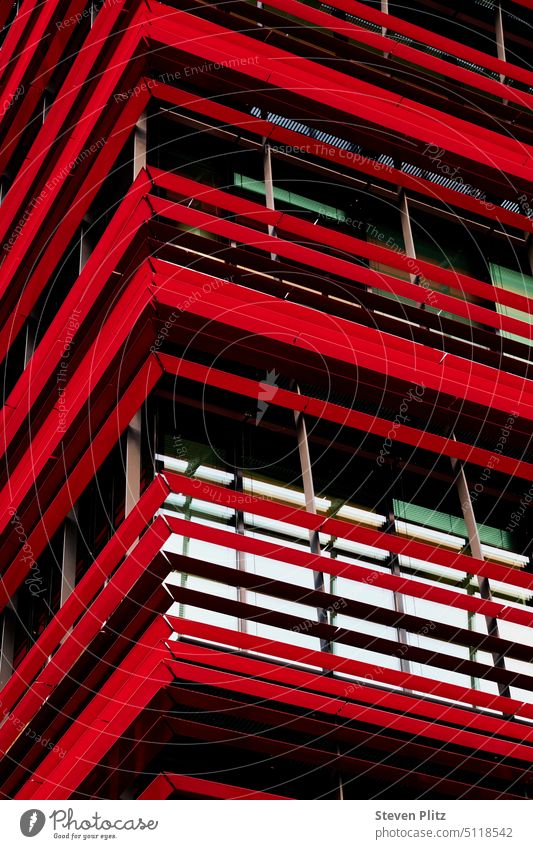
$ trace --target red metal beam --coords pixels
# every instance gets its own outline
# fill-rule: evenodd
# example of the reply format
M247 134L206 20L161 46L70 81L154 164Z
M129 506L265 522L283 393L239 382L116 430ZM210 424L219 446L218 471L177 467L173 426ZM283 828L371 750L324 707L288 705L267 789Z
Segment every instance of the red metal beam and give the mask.
M533 481L533 464L500 454L496 457L494 452L409 426L388 420L305 395L277 387L269 403L282 408L305 413L309 417L330 422L386 438L393 431L394 440L418 448L430 451L440 456L447 456L488 468L497 467L497 472ZM175 376L255 399L259 398L264 390L260 381L256 381L168 354L160 353L158 357L165 371Z
M345 151L325 142L318 142L308 135L284 128L266 119L253 116L215 100L204 98L181 89L167 85L153 78L147 78L144 82L155 98L207 117L225 126L240 128L272 143L302 149L317 158L412 191L443 202L448 208L458 207L490 220L528 232L533 232L533 220L529 217L486 202L418 176L411 175L401 170L361 155L349 157Z
M135 547L115 572L88 609L70 632L37 680L8 715L0 731L0 751L4 756L47 699L52 689L57 686L112 613L122 601L154 559L158 556L160 549L169 536L171 530L162 518L158 517L141 538ZM49 755L57 754L50 751Z
M477 89L527 108L533 106L533 98L503 82L485 76L408 45L378 32L371 32L346 20L345 21L317 9L312 8L294 0L266 0L262 6L272 8L299 19L306 23L310 23L316 26L369 47L373 51L378 50L409 63ZM334 1L330 6L338 5Z
M482 366L452 354L443 357L441 352L341 318L321 313L303 306L222 281L215 288L212 277L188 268L174 268L172 277L158 275L155 301L172 309L188 304L183 316L197 316L203 319L203 332L219 324L245 335L255 341L269 342L279 350L290 346L293 363L299 360L307 366L312 362L321 372L327 367L331 377L339 367L345 380L349 370L355 375L357 369L373 372L403 381L410 386L422 386L434 391L517 416L533 419L533 393L529 391L530 381L490 367ZM197 297L204 283L209 284L210 290ZM163 266L155 259L156 270Z
M0 692L0 703L4 710L11 711L16 703L30 686L36 675L56 650L82 613L89 607L97 593L100 592L121 561L152 520L156 512L162 505L170 490L162 476L157 476L141 496L138 502L94 561L45 629L39 636L10 679Z
M363 119L396 135L400 134L426 144L433 144L438 137L440 146L453 153L521 180L533 180L532 152L529 146L441 112L362 81L300 57L296 65L290 53L233 32L231 57L243 60L238 70L244 77L249 77L254 88L263 83L323 108L332 108L349 120ZM161 17L154 16L148 23L149 34L156 42L184 50L211 62L227 64L231 54L224 43L226 29L183 12L153 3Z
M304 248L269 235L264 230L267 224L278 232L286 233L308 242L330 247L342 252L344 256L358 255L375 262L409 273L413 271L413 260L404 253L335 231L319 224L312 224L288 213L268 209L263 205L211 187L182 176L149 167L148 171L155 184L188 200L194 198L217 209L221 208L247 221L262 225L263 231L254 230L251 234L254 246L315 266L318 261L325 270L399 294L403 294L420 303L426 303L430 289L425 286L410 284L397 278L370 270L365 277L348 261L326 255L319 257L310 249L283 254L283 248ZM491 285L471 277L426 261L416 260L417 273L427 279L448 286L458 292L467 293L490 302L505 305L533 315L533 299ZM175 205L158 198L152 198L151 205L159 214L182 215L182 208L197 215L188 217L184 223L199 223L207 229L218 223L222 235L246 233L246 228L232 222L215 215ZM518 322L513 326L517 332L520 324L524 335L530 338L531 328L526 322ZM448 306L454 303L459 307L455 298L440 302L442 294L435 290L436 303ZM463 302L470 309L477 305ZM409 287L395 289L398 284ZM305 256L310 256L310 261L306 263Z
M466 574L480 575L512 586L532 588L533 575L410 539L368 528L342 520L323 517L295 507L290 507L239 493L208 483L167 472L166 477L173 491L238 509L246 508L246 512L253 513L322 533L354 541L368 546L462 571ZM364 567L338 562L334 559L295 550L276 541L271 543L190 522L177 516L168 515L168 520L174 533L258 555L362 582L370 580L386 589L432 600L436 602L511 621L531 627L533 623L533 611L506 605L406 578L373 571L371 566Z
M486 770L488 765L482 758L492 758L495 753L498 757L519 759L529 763L533 762L533 746L485 737L470 730L450 727L434 721L430 722L413 717L414 705L411 714L389 713L380 708L364 707L345 699L339 692L339 697L312 692L297 685L295 676L292 686L275 683L277 668L272 663L260 662L241 656L233 657L222 652L197 646L193 654L190 646L184 646L179 642L172 645L172 652L178 659L170 664L177 679L223 690L236 692L256 698L258 703L279 702L298 708L307 714L324 714L376 727L383 731L396 731L407 735L409 739L419 742L421 738L430 739L469 750L480 756L479 763ZM258 670L268 675L269 681L258 679ZM399 743L398 752L406 744ZM528 738L533 741L532 728ZM186 658L188 663L181 662L181 658ZM199 662L210 666L198 666ZM226 666L228 656L231 662ZM465 752L458 756L465 758ZM219 660L222 668L218 668Z
M16 795L16 799L60 799L69 798L91 771L160 689L172 682L173 674L164 660L170 655L165 643L172 633L163 617L158 617L149 628L143 638L131 651L92 701L71 726L59 743L68 754L61 760L54 751L49 753L32 777Z
M156 777L140 795L138 800L158 800L167 799L175 793L196 798L235 800L288 800L288 797L276 795L270 793L243 788L211 780L173 773L162 773Z
M162 371L155 358L151 356L142 367L118 404L114 414L110 416L93 438L78 462L51 502L47 506L41 505L41 515L39 521L28 537L27 541L35 559L39 556L72 507L77 501L99 467L131 420L159 379ZM2 578L0 585L0 609L7 604L12 595L27 575L31 565L24 553L24 547L19 545L19 549L16 555L10 562Z
M465 709L464 704L512 715L516 714L533 720L533 705L497 695L436 680L423 676L391 669L325 652L312 650L307 648L169 614L167 618L178 635L234 647L236 651L251 652L262 657L256 657L257 666L254 673L259 677L263 674L289 686L296 686L348 698L364 705L380 706L384 709L425 717L430 720L450 723L464 728L473 727L490 735L499 735L521 742L531 739L523 724ZM454 706L433 702L429 699L374 687L372 683L423 693L430 697L441 698L454 701ZM315 666L319 671L287 669L286 662ZM233 653L219 660L219 666L231 670ZM267 673L261 665L265 659L275 663L275 671ZM323 675L323 669L352 677L336 679ZM198 656L198 645L187 644L191 659Z

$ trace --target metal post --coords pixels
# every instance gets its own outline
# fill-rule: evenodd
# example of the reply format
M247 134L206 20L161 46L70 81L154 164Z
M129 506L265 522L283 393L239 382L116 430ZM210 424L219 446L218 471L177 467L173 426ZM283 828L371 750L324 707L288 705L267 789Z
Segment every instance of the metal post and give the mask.
M1 642L0 669L0 691L12 675L13 669L15 642L15 633L16 615L12 606L13 600L5 608L1 616L0 633Z
M416 259L416 251L413 237L407 197L404 191L402 191L400 197L400 209L402 232L405 246L406 256L413 259ZM417 274L410 274L410 283L417 283Z
M25 369L34 353L35 347L35 322L34 315L30 314L26 320L24 351L24 367Z
M265 193L266 205L268 209L275 210L274 191L273 183L271 150L266 139L263 139L264 147L264 158L263 162L264 166L264 173ZM275 236L275 228L268 224L268 232L269 236ZM271 254L271 261L277 261L277 255L272 253Z
M126 434L126 460L125 464L126 480L125 512L125 516L129 515L139 499L140 495L141 473L141 442L142 410L139 410L134 416L128 426Z
M381 0L381 12L385 14L389 14L388 0ZM387 36L388 31L386 26L382 26L381 31L383 37ZM384 54L385 58L390 57L388 52Z
M63 605L74 588L76 583L77 547L77 530L78 524L76 508L73 506L65 519L63 527L63 547L61 569L60 607ZM86 215L81 223L79 246L79 273L81 273L92 252L93 245L89 235L89 219Z
M392 499L388 497L385 510L387 517L386 533L395 533L395 514ZM392 574L396 576L400 576L401 572L398 554L390 553L387 564ZM395 611L400 615L405 614L405 609L402 594L395 591L393 594ZM397 626L398 643L402 646L408 646L407 633L404 628ZM410 667L409 660L402 655L400 658L400 670L405 673L411 672Z
M452 468L456 476L457 488L464 520L466 525L470 549L472 556L484 561L477 524L463 465L460 461L452 458ZM492 595L488 578L479 576L479 585L481 598L491 601ZM499 637L498 621L495 617L485 616L489 636ZM501 669L505 669L505 662L504 657L498 653L493 653L494 666ZM508 685L498 683L499 694L510 698L510 691Z
M90 233L90 219L87 214L83 219L80 230L79 253L79 272L80 274L92 253L93 245L92 239Z
M314 485L305 418L302 412L296 410L294 413L302 478L306 508L309 513L316 514L316 509ZM320 555L320 548L319 533L312 530L309 534L310 551L314 555ZM320 571L313 571L314 586L317 591L324 592L324 574ZM318 621L323 624L328 622L327 611L322 608L317 608ZM320 639L321 651L332 651L331 643L327 640ZM297 383L294 390L300 393Z
M138 119L134 132L133 169L133 180L137 177L141 170L146 167L147 161L147 114L145 111Z
M126 483L125 506L125 517L129 514L137 502L140 496L141 476L141 442L142 420L142 407L133 417L126 431L126 456L125 469ZM147 166L147 115L145 111L139 118L134 131L133 146L133 180L137 177L141 170Z
M506 56L502 9L501 0L499 0L496 7L495 28L495 33L498 58L502 61L506 61ZM506 80L505 74L500 74L500 82L505 84ZM508 100L503 98L503 103L507 106Z
M306 507L307 511L316 514L314 487L305 419L301 412L295 411L294 415L298 444L300 462ZM264 138L264 156L263 160L264 168L265 195L267 208L274 210L275 208L271 153L269 146ZM319 532L310 532L309 536L310 552L315 555L320 555ZM324 591L324 573L313 571L315 590ZM321 608L317 608L318 622L328 623L327 612ZM321 651L332 651L331 643L327 640L320 639ZM269 225L268 229L269 235L275 235L275 229ZM270 254L273 261L277 259L276 254ZM295 391L300 392L299 387L295 383Z
M245 535L244 512L241 510L235 509L235 529L237 534ZM241 494L243 491L243 476L242 469L235 464L234 471L234 480L235 490ZM246 553L238 550L236 552L236 567L238 571L246 571ZM244 605L247 601L247 592L245 588L238 586L238 601ZM239 618L239 631L247 633L247 620L244 618Z
M64 604L74 588L76 583L77 543L77 514L74 507L65 519L63 533L63 548L61 577L60 600L60 607Z

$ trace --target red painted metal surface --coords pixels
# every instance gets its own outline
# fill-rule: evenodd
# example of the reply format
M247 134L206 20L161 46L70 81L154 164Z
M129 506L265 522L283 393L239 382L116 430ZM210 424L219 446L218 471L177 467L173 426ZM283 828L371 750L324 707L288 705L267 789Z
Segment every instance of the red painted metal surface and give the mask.
M524 727L484 714L473 714L461 707L435 703L423 698L414 699L403 693L372 687L372 682L403 688L469 705L500 711L505 714L518 714L533 719L533 706L515 700L392 669L380 668L378 676L375 665L321 651L316 651L287 643L196 621L191 618L168 615L176 634L234 647L236 651L240 650L255 653L255 661L260 664L260 657L282 660L268 676L283 683L345 696L367 705L376 705L403 713L411 712L432 721L438 720L463 727L473 726L491 735L499 734L522 742L526 740ZM286 668L285 662L315 666L319 671L305 671ZM323 675L322 669L353 677L337 681ZM231 670L232 655L219 660L218 666ZM203 650L195 643L188 648L189 656L195 658ZM259 673L260 665L254 670Z
M167 799L172 795L176 793L197 798L236 800L287 800L287 797L264 792L251 790L202 778L172 773L163 773L155 778L145 790L138 796L139 800L156 800Z
M450 354L443 358L441 352L340 318L321 313L319 323L317 311L220 281L217 289L197 298L202 284L214 279L188 268L175 271L172 279L163 286L161 281L155 297L155 302L175 308L184 303L188 304L186 314L199 316L205 320L204 329L219 323L259 339L270 340L279 348L291 344L294 357L300 356L305 363L315 362L315 368L335 373L337 367L348 366L351 371L360 368L421 386L516 416L533 418L533 398L529 388L530 382L505 372L468 361L468 371L464 359ZM319 356L321 365L316 365Z
M361 155L348 157L344 151L327 142L318 142L309 135L285 128L263 118L256 117L220 102L198 97L184 90L163 83L153 78L147 78L144 82L155 98L177 105L226 125L234 126L268 140L274 146L278 143L287 147L306 150L313 156L352 171L360 172L380 181L384 181L441 201L447 205L472 212L479 216L533 233L533 222L530 217L487 202L440 184L406 172ZM150 169L155 174L159 173L156 169Z
M374 50L380 50L385 53L470 86L526 107L533 105L533 98L519 91L513 90L510 85L484 76L417 49L376 32L371 32L347 21L341 21L330 14L311 8L296 0L268 0L263 6L275 9L355 41L366 45ZM365 7L365 12L373 12ZM333 3L328 5L337 6Z
M399 535L376 530L346 521L310 513L301 508L284 505L249 494L244 495L214 484L167 471L165 475L172 491L189 495L199 499L226 505L235 509L245 507L247 513L262 515L276 520L345 539L350 539L378 549L389 549L395 553L438 564L470 574L478 574L514 586L533 589L533 575L507 567L481 560L423 542L407 539ZM206 541L212 530L215 537L219 533L223 545L258 544L259 548L269 544L233 536L233 544L230 543L230 533L223 530L193 525L190 535L198 534L198 538ZM513 608L508 610L509 619L524 624L533 624L533 612ZM184 529L184 520L177 517L169 516L169 521L178 534L178 528ZM472 597L464 598L464 604L470 604ZM329 562L332 569L338 568L334 562ZM278 542L274 548L278 552ZM305 553L304 557L313 557ZM319 571L328 571L323 567Z
M496 465L499 472L533 481L533 464L501 454L495 464L493 452L436 434L341 406L328 401L313 398L278 387L269 404L304 413L311 418L329 421L365 432L387 437L394 429L394 440L442 455L452 457L484 467L488 464ZM207 366L167 354L159 354L159 359L164 369L175 376L258 400L262 390L261 382L223 371L212 366Z
M232 56L242 59L244 75L255 81L255 85L262 83L305 99L321 108L335 109L344 120L363 120L422 143L432 144L438 137L442 148L491 169L496 169L521 180L533 180L533 162L528 145L518 144L493 132L447 115L444 122L442 112L414 102L362 81L301 58L295 63L287 52L249 39L234 33ZM225 31L222 27L194 17L185 12L165 13L164 24L155 18L147 24L150 34L156 41L175 48L184 47L196 56L214 63L226 63L230 57L227 48L217 46Z

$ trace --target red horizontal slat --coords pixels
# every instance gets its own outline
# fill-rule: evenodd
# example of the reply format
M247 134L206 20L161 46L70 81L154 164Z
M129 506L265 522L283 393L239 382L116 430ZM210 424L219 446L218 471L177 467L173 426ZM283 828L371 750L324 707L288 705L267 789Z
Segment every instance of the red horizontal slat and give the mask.
M361 682L342 679L338 681L315 671L288 670L284 664L277 665L273 674L276 680L289 684L341 695L363 703L452 723L468 728L470 723L492 735L499 734L523 742L530 733L522 725L483 714L475 714L460 707L441 704L419 697L372 687L372 682L418 691L437 698L443 698L501 712L508 715L518 714L533 719L533 705L482 691L434 680L428 677L391 669L325 652L302 647L173 615L167 615L168 619L177 634L231 646L237 649L272 655L280 660L298 664L304 664L360 678ZM194 645L190 647L191 656L199 646ZM229 664L233 655L228 655L227 662Z
M394 440L438 454L455 458L487 468L497 468L498 472L533 481L533 464L484 449L426 431L361 412L276 386L276 390L268 404L304 413L312 418L334 422L343 426L386 437L393 431ZM166 371L175 376L223 389L230 392L259 400L264 390L261 381L257 381L160 352L158 356Z

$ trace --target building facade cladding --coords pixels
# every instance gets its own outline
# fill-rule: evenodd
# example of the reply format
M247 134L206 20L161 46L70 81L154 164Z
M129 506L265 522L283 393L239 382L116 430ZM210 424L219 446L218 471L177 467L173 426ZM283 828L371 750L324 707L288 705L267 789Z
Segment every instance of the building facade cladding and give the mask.
M533 291L533 71L527 63L532 40L533 2L468 1L458 12L432 0L409 3L282 0L221 4L122 0L1 3L0 98L0 355L3 365L1 524L0 792L3 798L530 799L533 752L533 577L531 541L533 384L530 369Z

